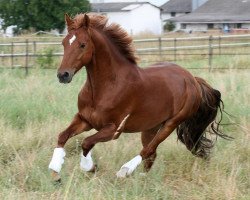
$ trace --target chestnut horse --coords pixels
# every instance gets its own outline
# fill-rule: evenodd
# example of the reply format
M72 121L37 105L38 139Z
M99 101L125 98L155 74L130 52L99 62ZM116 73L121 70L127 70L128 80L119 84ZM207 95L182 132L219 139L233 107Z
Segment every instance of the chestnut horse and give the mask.
M85 131L96 129L96 133L84 139L82 143L81 168L86 171L94 171L95 167L91 155L91 149L99 142L106 142L118 138L121 133L141 132L141 139L143 147L139 155L123 165L117 173L118 178L130 175L143 160L146 172L150 169L156 157L156 150L159 144L165 140L176 128L178 139L186 145L187 149L197 156L206 158L213 144L211 140L207 138L204 133L207 127L210 127L212 132L219 136L223 136L214 125L218 109L221 110L221 95L219 91L214 89L202 79L194 77L185 69L175 64L166 62L153 65L147 68L138 68L131 37L117 24L113 23L109 24L106 16L91 14L80 14L71 19L66 13L65 18L68 30L67 36L63 39L64 53L63 59L57 75L61 83L70 83L74 75L85 65L87 73L87 79L78 96L78 111L68 128L59 134L57 147L54 151L49 167L58 178L65 155L64 146L68 139Z

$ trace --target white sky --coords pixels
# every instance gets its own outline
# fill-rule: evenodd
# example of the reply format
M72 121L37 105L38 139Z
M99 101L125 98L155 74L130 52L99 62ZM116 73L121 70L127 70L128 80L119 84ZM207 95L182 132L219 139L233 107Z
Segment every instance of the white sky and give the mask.
M147 1L158 6L161 6L162 5L168 1L170 0L149 0Z
M100 2L98 3L107 2L129 2L144 1L146 0L91 0L89 1L92 3L96 3ZM170 0L147 0L146 1L149 2L155 5L160 6L162 5L168 1Z

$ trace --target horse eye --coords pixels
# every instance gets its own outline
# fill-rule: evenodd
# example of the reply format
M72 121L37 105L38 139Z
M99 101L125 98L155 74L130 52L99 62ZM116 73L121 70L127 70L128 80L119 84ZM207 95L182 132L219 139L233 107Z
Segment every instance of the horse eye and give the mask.
M85 48L86 45L83 43L81 45L80 43L80 48Z

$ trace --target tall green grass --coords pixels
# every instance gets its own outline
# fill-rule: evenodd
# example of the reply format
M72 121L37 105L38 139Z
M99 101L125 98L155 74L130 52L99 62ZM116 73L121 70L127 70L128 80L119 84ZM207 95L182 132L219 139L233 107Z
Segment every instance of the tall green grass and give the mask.
M0 195L0 199L116 199L176 199L185 200L190 199L205 200L226 199L245 200L250 199L250 182L249 178L250 166L250 136L249 132L250 108L250 91L249 70L240 71L234 69L220 72L216 71L209 72L205 70L192 70L193 74L204 78L215 88L221 90L226 110L236 117L225 116L223 123L238 123L234 125L223 126L223 131L234 137L233 141L226 141L219 138L214 149L210 161L204 161L191 155L181 143L176 141L176 137L174 133L158 147L158 157L152 169L146 176L140 174L143 170L141 165L132 176L123 180L117 179L115 173L122 165L141 151L140 134L122 134L119 140L97 144L93 151L94 158L100 167L96 174L83 173L79 168L80 154L81 150L80 145L84 137L94 133L94 130L72 138L66 145L66 156L65 163L61 172L62 178L62 185L57 185L52 182L48 168L48 164L55 146L58 133L66 127L77 110L77 95L84 82L85 76L84 69L78 73L71 84L66 85L58 84L55 70L32 70L27 78L23 76L23 72L18 70L4 70L0 72Z

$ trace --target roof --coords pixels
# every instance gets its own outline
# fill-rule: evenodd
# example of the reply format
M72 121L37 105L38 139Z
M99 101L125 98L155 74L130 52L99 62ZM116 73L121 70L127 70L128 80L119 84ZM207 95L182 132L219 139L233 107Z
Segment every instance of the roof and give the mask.
M192 0L171 0L167 2L160 7L163 9L163 13L169 13L173 12L180 13L184 13L191 12L192 10Z
M243 22L250 21L250 0L209 0L204 4L200 7L195 10L194 12L183 16L172 18L171 17L170 21L181 22L197 23L197 22L201 23L210 22L222 22L220 23L227 22Z
M91 4L91 8L92 12L125 12L133 10L139 7L144 4L149 4L159 9L162 9L148 2L118 2L116 3L93 3Z

